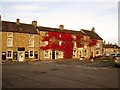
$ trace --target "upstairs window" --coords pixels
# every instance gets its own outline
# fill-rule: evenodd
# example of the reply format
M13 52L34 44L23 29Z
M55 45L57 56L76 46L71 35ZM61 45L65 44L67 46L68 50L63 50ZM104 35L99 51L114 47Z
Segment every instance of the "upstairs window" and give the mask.
M50 56L50 54L48 50L44 51L44 56L45 58L49 58Z
M34 40L30 39L32 40L29 40L29 47L34 47Z
M48 36L48 32L45 32L45 36Z
M13 37L13 32L7 32L7 37Z
M34 34L30 34L30 36L29 34L30 38L34 38Z
M12 47L13 45L13 38L7 38L7 47Z

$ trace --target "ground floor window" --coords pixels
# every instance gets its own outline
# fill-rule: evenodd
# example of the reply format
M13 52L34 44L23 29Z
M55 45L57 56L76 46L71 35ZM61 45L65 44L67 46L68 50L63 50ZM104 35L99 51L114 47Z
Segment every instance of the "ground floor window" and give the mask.
M44 52L44 56L45 58L49 58L50 56L49 50L45 50Z
M34 56L34 51L30 51L30 58L33 58Z
M12 51L10 50L7 51L7 56L8 58L12 58Z
M6 52L2 52L2 60L6 60Z
M84 50L84 56L87 56L87 50Z
M29 57L29 53L27 52L25 52L25 59L28 59Z
M73 57L76 57L76 50L73 50Z
M63 58L63 53L64 52L60 51L58 53L58 58Z
M17 60L17 52L14 52L13 55L13 59L16 60Z
M38 59L38 52L36 50L34 53L35 59Z

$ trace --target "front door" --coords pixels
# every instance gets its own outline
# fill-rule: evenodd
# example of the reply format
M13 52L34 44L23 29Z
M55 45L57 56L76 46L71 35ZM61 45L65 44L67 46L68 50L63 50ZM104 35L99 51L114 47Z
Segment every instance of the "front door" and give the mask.
M55 57L55 50L52 50L52 58L54 61Z
M22 51L20 51L18 57L19 62L23 62L24 60L24 52Z

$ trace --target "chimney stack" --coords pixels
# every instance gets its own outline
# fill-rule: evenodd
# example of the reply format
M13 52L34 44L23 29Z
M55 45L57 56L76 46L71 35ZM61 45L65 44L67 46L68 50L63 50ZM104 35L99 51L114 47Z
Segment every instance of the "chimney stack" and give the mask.
M94 32L95 32L95 28L94 27L90 30Z
M34 26L36 29L37 25L37 21L32 21L33 28Z
M60 30L64 30L64 25L61 24L59 27Z
M17 18L16 20L16 24L19 25L20 25L20 19Z

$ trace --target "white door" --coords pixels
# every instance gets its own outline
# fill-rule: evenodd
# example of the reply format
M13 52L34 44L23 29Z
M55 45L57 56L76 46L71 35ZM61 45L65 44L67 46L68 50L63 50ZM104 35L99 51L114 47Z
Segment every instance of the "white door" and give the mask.
M18 56L19 62L23 62L24 60L24 52L22 51L18 53L20 54Z

